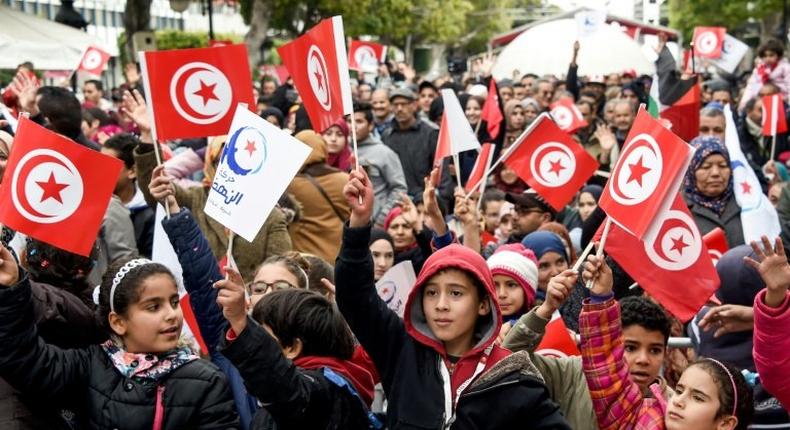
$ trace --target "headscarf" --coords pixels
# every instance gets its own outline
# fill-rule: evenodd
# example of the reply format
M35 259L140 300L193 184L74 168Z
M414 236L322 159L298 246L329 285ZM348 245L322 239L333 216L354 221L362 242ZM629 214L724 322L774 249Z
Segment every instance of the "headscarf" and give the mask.
M260 118L266 119L270 116L274 116L277 120L279 129L285 127L285 118L281 110L275 107L270 107L263 110L260 114Z
M733 192L733 179L731 174L729 179L726 190L718 196L714 197L709 197L702 194L697 188L695 173L709 156L716 154L722 155L729 166L730 160L728 151L722 144L721 140L714 136L697 136L691 143L696 149L684 179L684 193L693 202L709 209L718 215L722 214L728 202L732 198Z
M203 184L206 188L211 187L216 171L216 167L214 166L214 162L221 154L228 135L215 136L208 144L206 149L204 163L204 173Z
M522 244L528 249L534 252L538 260L544 255L549 252L555 252L561 255L567 262L568 260L565 245L560 237L555 233L548 231L536 231L529 234L522 240Z
M394 220L396 218L401 215L402 211L402 207L396 206L392 208L392 209L387 215L385 218L383 226L384 226L384 230L388 230L390 225Z
M327 164L340 170L345 172L349 171L351 167L350 160L351 154L350 145L348 144L349 132L349 128L344 118L340 118L331 125L327 130L332 127L338 127L346 140L346 145L342 148L340 152L333 154L328 153Z
M520 107L524 108L522 104L519 100L512 99L507 102L504 106L505 121L507 125L508 131L514 130L513 126L510 121L510 117L515 109L516 107ZM523 128L519 129L514 129L519 132L524 129Z
M595 201L598 202L602 194L603 188L599 185L595 184L587 185L581 189L580 194L584 193L588 193L592 195Z
M380 240L385 240L390 243L394 251L395 248L394 242L391 236L385 230L377 228L373 228L370 235L369 246L376 242Z

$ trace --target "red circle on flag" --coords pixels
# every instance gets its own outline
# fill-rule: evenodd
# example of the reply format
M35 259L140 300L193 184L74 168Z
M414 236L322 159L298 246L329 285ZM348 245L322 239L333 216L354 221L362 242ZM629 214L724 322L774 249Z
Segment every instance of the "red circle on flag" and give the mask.
M26 154L19 161L14 171L11 181L12 201L16 210L24 217L33 222L48 224L60 222L72 215L79 207L82 201L84 184L79 171L69 159L60 153L49 149L36 149Z

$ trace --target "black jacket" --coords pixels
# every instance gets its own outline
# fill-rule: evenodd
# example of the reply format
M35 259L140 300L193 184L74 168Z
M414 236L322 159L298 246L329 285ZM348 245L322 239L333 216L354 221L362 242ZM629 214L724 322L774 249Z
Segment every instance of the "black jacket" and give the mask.
M45 343L37 334L31 300L30 282L24 277L15 287L0 287L0 375L14 387L39 401L73 410L80 419L79 428L102 429L122 428L127 429L149 429L153 427L157 387L124 378L116 369L100 345L94 345L86 348L64 350ZM195 360L178 368L159 382L164 388L164 418L162 429L234 429L238 427L238 421L224 377L212 364L202 360Z
M248 324L244 331L232 342L225 341L222 347L222 352L236 367L244 379L248 391L256 396L263 406L254 417L251 428L256 430L271 429L285 430L290 429L366 429L370 428L367 412L362 400L347 389L339 386L327 379L322 370L307 370L298 368L293 362L284 357L280 345L259 325L248 317Z
M342 247L336 265L337 303L346 320L376 365L388 400L387 423L389 429L441 429L444 424L444 390L439 368L440 355L436 350L420 342L407 332L403 321L378 297L373 278L373 264L368 245L370 228L345 228ZM454 429L569 429L556 404L551 401L542 379L526 353L507 355L473 381L459 398L455 412Z

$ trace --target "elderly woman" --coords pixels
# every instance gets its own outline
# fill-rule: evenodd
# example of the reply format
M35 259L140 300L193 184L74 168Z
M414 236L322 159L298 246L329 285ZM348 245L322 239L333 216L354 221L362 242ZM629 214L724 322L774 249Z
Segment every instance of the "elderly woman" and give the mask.
M718 227L724 230L730 249L744 243L743 231L740 217L740 209L733 195L733 182L729 156L728 152L719 138L712 136L698 136L691 143L696 149L684 180L684 196L693 217L703 235Z

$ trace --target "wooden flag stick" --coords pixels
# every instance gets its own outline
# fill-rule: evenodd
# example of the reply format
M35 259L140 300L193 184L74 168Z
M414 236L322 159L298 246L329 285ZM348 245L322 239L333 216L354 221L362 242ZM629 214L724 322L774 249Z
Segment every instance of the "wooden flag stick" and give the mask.
M228 244L226 252L226 265L234 269L237 269L233 257L233 246L235 234L231 229L228 236ZM229 274L226 272L225 280L229 279Z
M596 256L600 258L603 256L605 245L610 229L613 220L609 217L607 217L605 222L606 222L599 244L596 251ZM593 280L588 280L585 286L587 289L591 289L593 284Z
M458 153L454 153L452 154L454 165L455 175L456 177L457 187L463 189L461 182L461 174L459 160L459 155ZM467 195L464 199L468 199L469 195ZM436 187L439 184L435 184Z
M770 161L773 161L775 158L776 144L777 136L775 132L772 136L771 153Z
M353 149L355 164L354 169L359 171L359 157L358 152L357 137L355 123L355 116L352 108L351 119L351 128ZM363 205L363 198L361 194L357 196L359 205Z
M572 268L574 272L578 271L581 266L586 258L594 247L594 242L591 240L580 256L577 259L577 260Z

